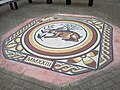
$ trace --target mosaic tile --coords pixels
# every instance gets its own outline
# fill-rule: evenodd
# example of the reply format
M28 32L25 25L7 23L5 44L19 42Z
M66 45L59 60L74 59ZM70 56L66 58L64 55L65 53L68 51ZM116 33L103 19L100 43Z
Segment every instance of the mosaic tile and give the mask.
M50 17L38 18L34 19L23 27L19 29L4 40L2 48L3 54L6 59L15 61L32 65L36 66L64 74L69 75L76 75L84 73L102 68L108 64L113 60L113 41L112 43L113 37L113 27L109 24L95 17L89 17L83 16L85 17L72 16L57 15Z

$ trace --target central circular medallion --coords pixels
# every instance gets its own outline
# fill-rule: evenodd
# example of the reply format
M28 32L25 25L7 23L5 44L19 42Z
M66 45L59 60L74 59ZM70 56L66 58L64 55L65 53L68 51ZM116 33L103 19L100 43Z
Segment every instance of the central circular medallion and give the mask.
M81 43L85 40L87 36L87 32L86 31L83 27L75 23L71 22L53 22L55 23L51 23L43 26L38 29L36 33L34 38L37 43L45 47L56 49L60 49L72 47Z
M31 29L27 30L23 35L21 41L22 39L22 44L25 49L32 54L36 55L40 57L52 59L61 59L70 58L78 56L85 54L89 52L95 48L96 48L100 41L100 32L97 30L96 30L91 26L86 23L81 22L77 21L69 20L54 20L52 21L51 21L43 23L40 24Z

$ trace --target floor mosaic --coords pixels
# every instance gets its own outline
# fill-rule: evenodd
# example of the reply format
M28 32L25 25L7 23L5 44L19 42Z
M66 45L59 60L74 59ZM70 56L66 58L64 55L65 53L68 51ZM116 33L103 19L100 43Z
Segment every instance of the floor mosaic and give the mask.
M2 47L2 51L5 58L9 60L13 60L19 62L28 64L43 68L57 72L68 75L76 75L88 72L89 71L96 70L102 68L112 62L113 58L113 27L109 24L95 17L71 15L62 15L59 14L51 17L38 18L34 19L30 22L25 25L23 26L25 27L20 28L14 33L8 36L4 41Z

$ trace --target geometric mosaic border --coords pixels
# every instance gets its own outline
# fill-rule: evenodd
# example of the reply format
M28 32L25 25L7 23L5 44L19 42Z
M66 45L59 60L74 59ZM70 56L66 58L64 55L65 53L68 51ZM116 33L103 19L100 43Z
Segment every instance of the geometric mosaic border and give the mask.
M72 76L72 75L76 75L88 72L89 71L96 70L102 68L112 62L113 58L113 27L107 23L94 17L84 17L55 15L56 16L35 19L27 24L11 35L5 39L2 45L2 50L3 54L6 59L28 64L32 65L51 70L57 72Z

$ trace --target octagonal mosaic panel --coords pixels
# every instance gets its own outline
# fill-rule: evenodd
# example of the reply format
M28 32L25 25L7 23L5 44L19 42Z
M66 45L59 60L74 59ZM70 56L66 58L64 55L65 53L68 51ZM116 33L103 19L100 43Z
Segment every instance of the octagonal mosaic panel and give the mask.
M112 38L113 30L112 26L105 22L94 17L86 17L68 16L64 16L54 15L56 16L41 18L35 19L27 24L11 35L4 40L2 50L3 48L3 53L5 58L9 60L13 60L15 61L32 65L58 72L69 75L75 75L84 73L92 70L96 70L101 68L105 66L110 63L113 59L113 53Z

